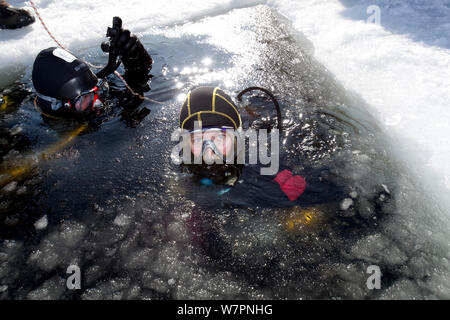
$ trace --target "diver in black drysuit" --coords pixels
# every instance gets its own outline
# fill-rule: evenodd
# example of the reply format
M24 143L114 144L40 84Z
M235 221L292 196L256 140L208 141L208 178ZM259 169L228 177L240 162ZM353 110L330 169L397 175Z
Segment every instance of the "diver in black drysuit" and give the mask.
M365 223L369 224L374 219L363 221L355 215L348 218L342 214L341 201L348 197L349 189L345 180L335 174L333 169L324 165L313 165L307 158L295 161L296 169L289 168L280 156L279 171L272 175L261 175L261 165L223 164L206 164L212 159L226 159L231 146L227 143L227 129L233 129L235 133L243 126L238 108L229 96L219 88L209 87L199 87L189 92L180 112L180 128L184 130L182 137L188 137L189 149L193 157L202 156L205 162L197 164L186 158L181 165L182 171L191 174L183 179L179 179L177 183L186 183L181 189L194 204L186 224L191 236L192 243L202 249L211 260L207 260L220 270L232 271L264 286L271 280L279 281L276 274L284 274L286 270L280 267L287 257L280 250L279 243L284 243L282 248L291 250L295 256L305 243L298 245L303 240L313 241L317 237L328 237L327 233L342 233L342 237L354 235L352 227ZM273 101L278 113L278 130L282 131L279 105L271 93L264 89ZM378 216L379 212L374 198L374 207ZM248 88L238 95L238 101L244 92L248 92ZM264 210L268 208L276 208L280 210ZM229 153L234 156L240 152ZM274 237L271 242L271 231ZM280 141L284 138L280 133ZM174 148L175 153L180 149Z
M216 207L219 201L222 207L277 207L281 208L297 206L306 207L320 204L341 201L344 197L343 186L339 186L338 182L330 179L328 168L303 167L301 172L292 172L290 168L281 163L278 172L272 175L262 175L260 171L261 166L257 165L227 164L195 164L182 164L182 170L191 173L200 186L202 195L199 197L194 195L205 206L211 205ZM221 130L232 129L238 131L242 126L242 120L237 107L229 96L219 88L209 87L200 87L189 92L180 113L180 128L194 135L194 121L201 121L203 134L209 130ZM205 156L207 152L220 154L213 142L208 144L203 137L201 156Z
M180 126L183 135L190 144L188 150L195 156L203 157L204 162L196 165L191 157L190 163L181 163L181 170L189 174L185 179L180 179L177 183L186 183L181 189L194 204L186 224L193 244L201 248L215 266L221 269L246 274L246 278L251 279L261 277L269 279L273 273L272 264L276 266L279 253L275 243L252 244L252 252L259 251L263 254L264 263L255 262L248 258L245 253L241 255L235 252L235 243L246 237L252 237L252 223L242 222L252 220L247 218L263 219L269 225L273 222L275 229L280 228L288 237L304 230L302 223L307 218L319 222L330 212L338 210L340 201L344 200L345 189L326 167L312 167L305 164L299 169L292 169L285 165L281 156L278 171L271 175L261 175L261 165L225 164L207 164L207 159L226 158L230 149L227 140L227 128L238 132L242 126L242 120L237 106L227 94L218 88L210 87L199 87L189 92L180 112ZM268 215L264 214L265 208L285 208ZM281 128L280 117L277 130ZM235 150L234 157L240 152ZM201 130L197 127L201 121Z
M62 48L55 47L47 48L39 53L34 62L32 74L32 80L37 96L35 100L35 105L45 118L53 118L73 119L84 121L99 118L111 103L112 99L117 98L123 109L123 115L135 117L137 121L146 116L150 111L144 108L134 115L133 111L143 100L138 96L151 89L147 83L151 77L149 73L152 67L152 59L137 37L131 34L129 30L122 29L120 18L113 18L118 20L113 24L113 28L108 28L107 34L110 38L109 44L102 44L102 50L110 53L110 59L107 66L96 74L93 73L88 64ZM122 62L126 71L122 76L135 93L135 96L128 90L111 89L119 86L110 86L106 77L115 71Z

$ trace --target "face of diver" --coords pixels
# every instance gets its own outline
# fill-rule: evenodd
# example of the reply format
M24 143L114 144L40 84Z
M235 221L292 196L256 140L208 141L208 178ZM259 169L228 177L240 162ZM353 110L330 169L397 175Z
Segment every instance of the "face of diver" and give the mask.
M205 131L199 131L191 133L190 146L192 154L196 157L200 157L203 156L203 161L207 164L212 164L217 161L224 160L224 158L230 154L234 147L234 139L233 135L229 133L222 129L209 129Z
M90 90L82 93L74 99L70 100L65 103L66 107L72 108L76 112L80 113L84 113L90 111L97 111L103 108L104 105L102 101L108 89L107 81L100 80L96 86Z

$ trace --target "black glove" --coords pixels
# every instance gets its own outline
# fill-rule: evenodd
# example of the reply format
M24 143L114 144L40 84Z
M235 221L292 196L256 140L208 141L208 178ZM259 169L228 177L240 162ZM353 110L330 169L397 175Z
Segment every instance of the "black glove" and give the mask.
M129 30L120 29L120 34L115 38L117 39L114 44L115 49L120 57L125 69L124 77L128 84L136 91L140 93L150 90L148 84L148 80L152 77L149 73L152 67L152 59L151 57L140 41L135 35L131 34Z

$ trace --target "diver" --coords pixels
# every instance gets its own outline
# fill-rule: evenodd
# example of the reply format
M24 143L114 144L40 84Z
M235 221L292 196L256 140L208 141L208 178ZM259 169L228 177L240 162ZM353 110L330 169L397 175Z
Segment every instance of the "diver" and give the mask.
M122 115L126 114L138 121L147 115L150 111L145 108L135 113L132 113L142 101L141 95L150 90L148 82L151 77L152 59L138 38L127 30L122 28L122 20L116 16L113 20L113 27L107 29L107 35L110 39L109 43L104 42L101 47L104 52L109 52L108 64L101 70L94 74L87 63L61 47L52 47L41 51L34 61L32 73L32 80L36 94L35 105L45 118L56 119L74 119L80 122L97 118L106 112L113 98L117 98L123 109ZM108 78L119 66L122 62L125 70L123 77L128 85L134 92L134 95L128 90L120 90L119 85L108 85L115 80Z
M29 25L35 22L35 18L27 11L23 9L19 9L12 6L4 0L0 0L0 29L16 29L24 27Z
M281 164L278 171L267 175L261 175L260 166L241 163L236 159L245 151L245 145L241 143L243 132L241 115L238 108L229 95L220 89L212 87L198 87L188 93L180 112L179 125L180 129L184 130L185 139L191 154L189 159L181 164L182 171L190 173L198 185L209 186L213 194L208 193L207 199L211 200L212 195L224 205L238 206L273 207L313 206L319 204L340 201L343 197L341 189L336 182L324 178L328 172L327 168L303 167L302 172L293 172L292 169ZM273 95L267 90L257 87L252 87L243 91L238 95L238 99L242 100L242 95L253 90L260 90L268 94L277 109L278 123L276 129L281 132L281 111L278 103ZM215 201L205 201L206 203L218 203Z
M271 137L284 140L280 105L271 92L263 88L253 87L245 89L237 97L240 102L244 94L256 90L262 91L268 96L275 107L278 119L276 123L267 118L251 122L241 116L240 108L245 107L233 101L231 97L222 90L214 87L197 87L189 92L181 109L179 119L179 136L181 141L172 151L172 158L184 174L178 179L176 188L195 204L188 216L186 227L190 234L192 244L201 249L211 260L213 264L223 270L237 272L257 282L259 275L265 274L269 279L272 270L269 266L277 265L278 254L275 243L254 241L253 220L261 222L273 232L279 232L295 247L297 238L302 238L306 234L313 236L322 231L324 225L332 225L329 220L334 220L344 195L345 188L326 165L313 165L306 159L289 167L285 157L280 157L279 165L269 174L261 174L262 162L254 164L250 160L251 154L249 150L248 163L238 160L255 141L250 141L249 129L244 130L244 124L261 134L264 128L270 135L271 145L276 140ZM248 259L247 251L236 250L235 243L247 237L252 246L249 250L261 252L260 260ZM247 135L248 145L242 142Z

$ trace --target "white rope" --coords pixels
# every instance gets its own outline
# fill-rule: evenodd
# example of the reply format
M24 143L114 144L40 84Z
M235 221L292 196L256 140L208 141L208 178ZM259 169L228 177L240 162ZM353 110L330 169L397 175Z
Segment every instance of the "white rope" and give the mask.
M40 21L42 25L46 31L55 43L61 48L67 51L68 51L53 35L47 27L38 11L37 7L36 6L32 0L29 0L30 3L32 7ZM131 94L140 98L140 99L159 104L163 104L163 103L152 99L141 95L137 93L131 88L123 77L124 76L120 75L117 71L114 71L114 74L124 83L125 87L129 90ZM86 62L90 67L95 68L102 68L102 66L99 66L93 65L88 62Z

